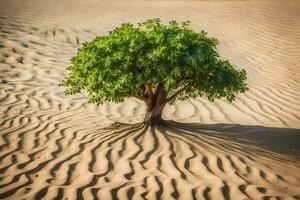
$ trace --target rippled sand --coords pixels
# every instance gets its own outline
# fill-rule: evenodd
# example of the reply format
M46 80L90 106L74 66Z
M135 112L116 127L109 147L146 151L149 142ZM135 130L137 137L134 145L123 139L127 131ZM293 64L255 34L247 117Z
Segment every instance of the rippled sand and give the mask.
M66 0L62 2L35 0L20 1L12 0L1 0L0 5L0 145L0 198L11 199L184 199L300 199L300 130L300 3L296 1L214 1L210 2L196 1L127 1L99 2L92 0L83 2ZM220 41L219 49L222 57L228 59L237 66L247 70L249 91L239 96L232 105L221 99L212 104L205 99L191 99L166 108L164 117L169 120L164 126L152 128L133 123L141 122L146 109L141 101L131 98L120 104L105 104L98 107L88 104L84 94L66 98L58 84L66 75L65 68L81 43L92 39L97 35L106 33L114 27L125 21L138 22L151 17L160 17L164 22L172 19L190 20L195 30L206 30L210 36L217 37ZM112 122L123 122L107 128Z

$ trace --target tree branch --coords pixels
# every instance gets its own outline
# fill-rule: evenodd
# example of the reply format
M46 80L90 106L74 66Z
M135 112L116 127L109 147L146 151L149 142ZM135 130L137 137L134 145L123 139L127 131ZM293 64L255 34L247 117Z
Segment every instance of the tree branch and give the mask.
M173 99L178 95L188 88L189 86L190 88L191 84L187 84L187 85L181 88L176 91L170 96L166 98L165 102L167 103Z
M146 90L146 86L143 84L141 84L140 87L141 90L143 94L144 94Z
M159 91L164 85L162 82L160 82L155 89L154 93L157 94Z
M180 81L184 79L184 77L180 77L176 78L176 81Z
M147 84L146 87L147 92L150 98L153 96L153 90L152 85Z
M147 97L138 96L136 95L132 95L132 97L134 97L143 101L147 100Z

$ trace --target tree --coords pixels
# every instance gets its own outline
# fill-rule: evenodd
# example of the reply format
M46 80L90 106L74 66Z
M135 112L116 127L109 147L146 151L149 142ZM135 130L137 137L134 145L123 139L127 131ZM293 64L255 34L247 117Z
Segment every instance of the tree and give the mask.
M127 97L134 97L145 102L146 106L146 116L144 122L152 125L161 120L162 111L167 103L173 104L177 99L183 100L200 96L206 96L211 102L215 99L224 97L231 103L235 98L237 93L245 92L248 89L245 82L246 78L246 72L244 69L240 70L235 69L229 61L220 59L218 52L216 51L217 39L208 37L206 31L196 32L191 29L188 22L182 22L170 21L168 25L163 25L159 19L150 19L136 25L125 23L111 31L106 35L98 36L90 42L84 43L77 53L71 60L71 65L66 69L71 72L59 85L66 87L65 95L75 94L85 90L90 98L89 101L98 105L106 101L111 102L122 102Z

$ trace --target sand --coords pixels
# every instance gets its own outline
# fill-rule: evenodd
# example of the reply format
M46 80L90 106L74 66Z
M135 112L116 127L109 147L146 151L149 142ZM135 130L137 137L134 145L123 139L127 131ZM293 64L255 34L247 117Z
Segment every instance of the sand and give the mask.
M90 0L84 1L1 0L0 5L0 194L0 199L186 199L300 199L300 53L300 1L123 1L102 1ZM65 68L82 43L108 31L124 22L139 22L151 17L159 17L165 22L172 19L183 20L190 20L195 30L204 30L220 40L219 50L222 57L228 59L239 68L247 69L249 91L237 97L236 101L230 104L224 100L218 100L213 103L204 98L199 98L176 102L175 106L168 106L163 114L164 118L170 120L162 127L152 128L136 124L144 119L145 109L143 102L133 98L119 104L105 104L98 107L88 104L85 94L66 97L58 84L67 74Z

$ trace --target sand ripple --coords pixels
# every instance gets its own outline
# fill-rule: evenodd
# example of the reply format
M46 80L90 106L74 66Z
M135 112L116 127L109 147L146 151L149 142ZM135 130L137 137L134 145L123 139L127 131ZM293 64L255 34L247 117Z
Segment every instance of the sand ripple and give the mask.
M300 124L300 70L300 28L299 2L295 1L281 2L256 1L250 2L164 2L127 2L120 3L88 1L79 3L67 0L59 4L48 1L28 1L21 3L14 0L2 0L0 4L0 137L0 199L168 199L300 199L300 161L292 155L300 155L299 132ZM131 98L120 104L105 104L99 107L88 104L84 94L66 98L58 84L66 74L65 69L76 50L83 42L91 39L124 21L136 22L157 15L164 20L175 19L190 19L195 29L205 29L213 36L220 38L220 47L221 55L248 72L250 90L231 104L222 100L212 103L204 99L191 99L166 108L164 115L167 119L195 124L177 123L170 121L162 127L152 128L137 124L131 125L126 124L140 122L145 112L143 103ZM116 121L124 122L115 124L113 128L104 128ZM282 127L283 129L262 128L261 126ZM268 150L259 147L258 138L261 145L267 146ZM207 127L202 124L215 124L224 123ZM288 154L289 156L273 152L272 150Z

